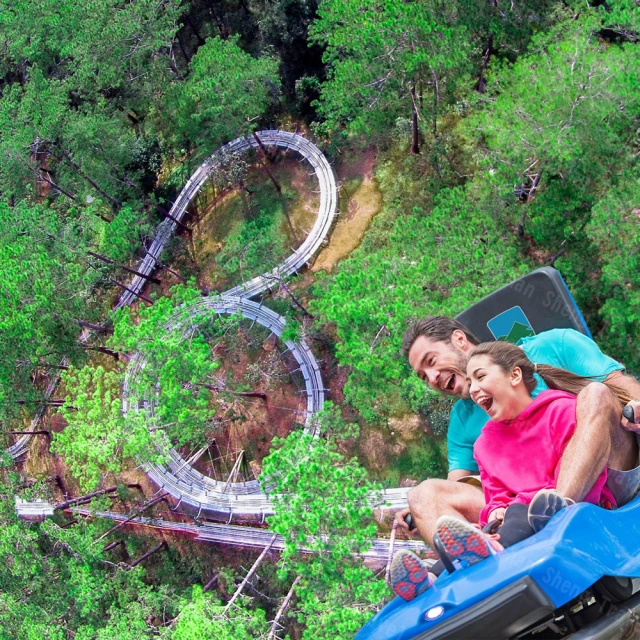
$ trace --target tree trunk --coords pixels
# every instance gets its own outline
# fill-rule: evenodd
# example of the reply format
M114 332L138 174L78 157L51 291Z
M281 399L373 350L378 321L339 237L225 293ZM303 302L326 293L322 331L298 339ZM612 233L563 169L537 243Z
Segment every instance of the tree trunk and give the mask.
M279 284L289 296L297 307L302 311L304 315L312 319L315 319L315 316L309 312L293 293L283 279L278 279Z
M115 261L111 259L96 253L92 251L87 251L88 254L108 264L114 265L130 273L138 276L143 278L156 284L161 284L159 279L149 275L144 274L136 270L130 268L124 265L118 265Z
M223 392L228 393L234 395L246 397L254 397L262 399L266 401L268 397L266 393L254 391L252 392L244 392L230 391L224 387L220 387L204 383L195 383L194 386L203 387L216 392Z
M51 436L51 432L47 430L38 430L34 431L11 431L5 432L11 435L46 435L49 437Z
M41 174L37 178L44 181L65 195L71 200L76 201L76 196L67 191L45 176ZM101 217L106 220L103 216L99 216Z
M412 145L411 150L413 154L420 154L419 139L418 114L416 100L416 96L415 83L412 83L411 89L412 107Z
M192 229L176 218L170 214L167 210L162 207L158 206L158 207L164 215L172 221L176 223L181 229L185 231L190 235L192 234Z
M238 597L242 592L247 583L256 571L258 567L264 559L276 540L278 535L274 534L270 541L245 577L243 581L239 586L229 602L227 604L224 610L223 614L227 613Z
M120 522L110 529L97 539L94 543L95 544L120 528L141 514L146 510L167 497L170 493L165 492L151 499L145 503L126 519Z
M493 52L493 34L489 34L488 43L483 58L478 81L476 85L476 88L479 93L484 93L486 84L486 81L484 75L488 65L491 56Z
M57 364L53 364L46 362L44 362L38 365L47 368L49 368L63 370L68 370L69 368L68 366Z
M105 552L109 551L124 543L124 541L122 540L117 540L103 547L102 551Z
M264 155L269 161L271 163L273 163L273 157L263 143L255 131L251 133L258 144L260 149ZM279 187L277 191L280 191Z
M189 26L196 37L200 46L205 44L205 41L200 34L192 21L187 13L182 17L184 17L185 23Z
M434 137L437 137L437 118L440 99L439 90L439 85L437 75L435 71L432 72L434 84L434 95L433 118L432 129Z
M149 304L153 304L152 300L151 300L145 296L140 293L137 292L125 285L116 280L112 281L118 286L124 290L125 290L131 293L140 299L148 303Z
M117 360L121 359L120 358L120 354L117 352L110 349L104 347L94 346L81 345L81 348L88 350L98 351L99 352L113 357Z
M130 567L133 568L154 554L167 546L166 541L163 541L151 550L142 555L139 559L130 564Z
M294 594L295 588L301 579L301 576L297 576L294 581L275 617L271 624L272 626L268 638L271 639L275 639L277 636L277 628L280 620L287 608Z
M60 524L60 528L64 528L63 529L71 526L74 524L78 523L78 520L74 518L72 518L72 519L65 523L61 525Z
M116 209L121 209L122 203L109 195L93 180L87 175L77 163L73 160L68 152L62 149L61 150L64 159L68 165L75 169L77 173L93 187L99 193L105 197Z
M167 266L159 263L156 263L157 267L161 269L163 269L167 271L176 277L181 282L185 284L186 284L186 280L179 274Z
M99 495L102 495L106 493L112 493L117 490L117 486L113 486L106 489L101 490L75 498L71 499L56 506L56 510L66 509L71 506L79 502L91 500L93 498ZM132 483L125 485L128 487L134 487L141 488L141 486L137 483Z
M213 578L206 583L203 588L203 593L207 592L214 587L217 583L219 578L219 574L216 574Z
M90 329L98 333L103 334L109 333L108 329L102 325L98 325L82 320L77 320L79 326Z
M188 63L189 65L191 59L188 55L185 49L179 34L176 34L177 40L182 54L188 66Z

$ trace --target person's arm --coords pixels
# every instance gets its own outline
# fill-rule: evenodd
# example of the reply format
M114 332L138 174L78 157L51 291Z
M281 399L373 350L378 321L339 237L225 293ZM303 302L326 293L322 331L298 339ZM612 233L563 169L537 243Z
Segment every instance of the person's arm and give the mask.
M615 371L606 378L606 382L612 383L628 392L634 400L628 404L634 409L634 424L636 425L640 424L640 382L631 376L625 374L621 371ZM631 425L626 418L622 418L622 426L628 429Z
M468 413L464 411L460 412L456 403L450 415L447 437L447 449L449 473L455 476L448 475L448 480L456 480L464 475L478 474L478 468L474 456L474 443L480 431L474 424L470 423Z
M453 481L457 481L461 478L472 475L477 475L477 472L472 471L467 469L453 469L448 472L447 480Z
M482 527L488 524L490 516L498 509L505 508L511 503L511 495L506 487L495 474L489 472L486 466L488 462L492 468L495 466L487 456L493 456L493 447L477 446L475 452L480 474L480 478L485 499L485 507L481 510L479 518L479 523Z

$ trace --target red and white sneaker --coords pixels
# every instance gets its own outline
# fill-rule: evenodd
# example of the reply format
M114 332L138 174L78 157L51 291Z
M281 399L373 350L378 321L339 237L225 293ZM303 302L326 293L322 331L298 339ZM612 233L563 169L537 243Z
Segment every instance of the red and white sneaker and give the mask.
M490 535L486 534L469 522L450 516L441 516L438 520L436 526L438 535L447 553L452 559L459 560L469 565L473 565L503 550L502 546Z
M397 595L405 600L410 601L425 591L432 586L432 582L428 572L429 566L424 562L414 553L408 550L402 549L395 554L390 567L390 582L393 590Z

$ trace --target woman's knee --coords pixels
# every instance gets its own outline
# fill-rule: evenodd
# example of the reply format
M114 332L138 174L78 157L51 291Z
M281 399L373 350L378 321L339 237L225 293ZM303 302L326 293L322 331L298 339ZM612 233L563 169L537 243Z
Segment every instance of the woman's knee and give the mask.
M477 507L482 508L484 501L483 493L478 488L468 484L449 480L437 479L428 479L409 491L407 498L412 513L418 512L425 509L434 509L435 505L441 507L445 505L463 513L470 509L475 512Z

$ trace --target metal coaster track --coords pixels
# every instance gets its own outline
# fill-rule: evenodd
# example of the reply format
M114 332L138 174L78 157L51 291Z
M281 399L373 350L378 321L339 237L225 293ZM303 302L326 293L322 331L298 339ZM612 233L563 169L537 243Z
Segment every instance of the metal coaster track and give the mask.
M220 315L237 313L264 326L280 338L285 326L285 319L252 299L269 289L273 284L295 273L309 263L325 239L337 214L338 192L334 173L326 157L313 143L294 133L276 130L267 130L256 133L263 145L295 150L311 166L319 184L320 202L316 220L304 243L277 267L221 294L203 299L188 309L191 318L208 311ZM182 510L195 516L225 522L263 523L266 516L273 513L272 503L256 481L237 483L220 482L203 475L179 455L175 449L170 449L168 465L145 464L144 469L157 486L171 495ZM170 210L169 215L158 227L149 249L136 270L145 275L151 275L168 241L185 215L189 205L208 178L230 154L241 153L260 145L255 137L241 137L230 142L204 161L188 180ZM297 362L304 379L307 402L305 412L305 431L318 435L314 415L323 408L325 390L317 361L306 342L285 341L286 346ZM132 359L126 374L123 392L123 411L134 410L139 400L133 397L136 376L144 365L142 357L137 353ZM135 276L117 303L116 308L131 304L147 282L142 276ZM407 489L388 489L383 492L383 505L396 508L406 506ZM8 450L14 459L26 452L29 436L24 436ZM167 328L180 328L185 320L182 312ZM57 375L51 380L47 393L52 393L58 380ZM41 416L41 411L31 424L34 429ZM85 331L80 338L85 341L91 333ZM372 506L383 506L376 501Z

